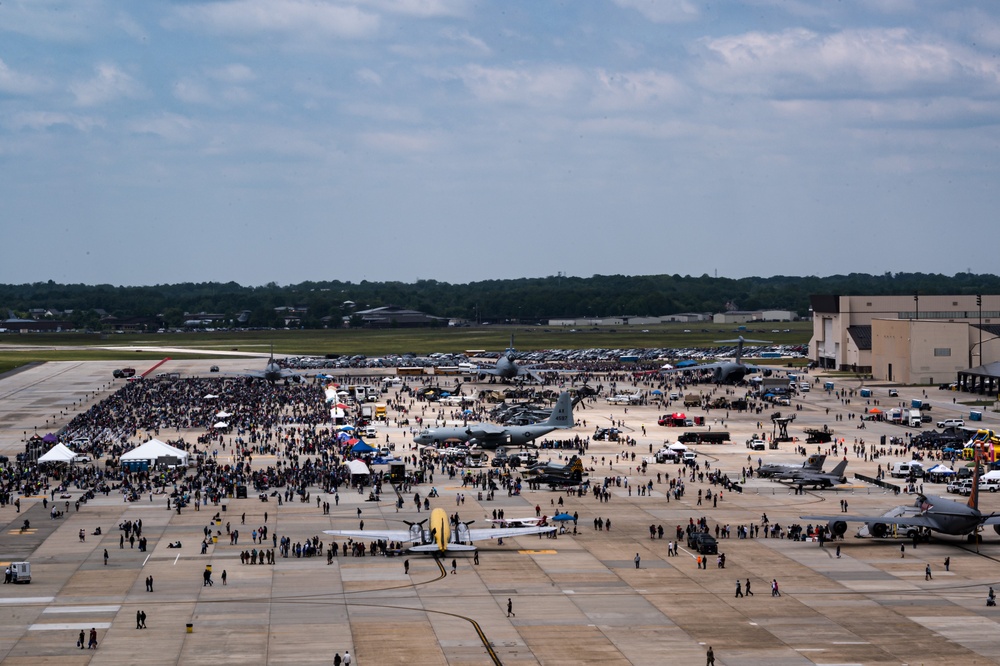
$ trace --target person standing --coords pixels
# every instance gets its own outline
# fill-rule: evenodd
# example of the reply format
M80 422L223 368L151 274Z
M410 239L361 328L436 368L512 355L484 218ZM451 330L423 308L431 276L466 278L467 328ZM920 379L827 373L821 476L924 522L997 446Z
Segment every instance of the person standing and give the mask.
M713 648L709 645L706 656L707 661L706 662L706 666L715 666L715 658Z
M141 611L137 609L136 616L136 629L141 629L142 627L141 615Z
M944 567L946 572L950 571L950 556L945 558L944 563Z
M107 566L109 555L107 549L105 548L103 552L103 558L104 566Z
M96 628L91 628L90 632L89 637L88 649L97 649L98 644L97 643L97 635Z
M223 586L227 586L227 571L224 569L221 574L221 579Z
M409 560L407 559L408 560L404 560L404 575L408 575L410 566Z
M640 563L641 559L639 553L636 553L635 557L634 558L635 569L639 569L640 567Z
M140 611L140 618L141 628L144 629L146 628L146 614L144 611Z
M80 649L84 649L85 645L85 633L81 628L77 643L77 644Z
M507 606L507 616L508 618L513 616L516 617L516 613L513 612L512 608L512 599L508 597Z
M905 544L901 544L900 549L901 554L901 558L905 558Z
M453 559L452 562L452 567L451 574L456 574L457 566L457 559Z
M930 580L932 580L931 569L929 563L925 565L925 581Z
M474 565L478 566L480 564L479 559L479 552L477 549L474 553Z

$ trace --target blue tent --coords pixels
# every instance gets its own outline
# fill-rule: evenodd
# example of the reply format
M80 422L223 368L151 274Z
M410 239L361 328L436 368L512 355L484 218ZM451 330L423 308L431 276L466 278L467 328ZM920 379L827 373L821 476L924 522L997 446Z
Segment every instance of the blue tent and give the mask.
M360 440L350 448L353 453L369 453L377 451L377 449L367 444L364 441Z

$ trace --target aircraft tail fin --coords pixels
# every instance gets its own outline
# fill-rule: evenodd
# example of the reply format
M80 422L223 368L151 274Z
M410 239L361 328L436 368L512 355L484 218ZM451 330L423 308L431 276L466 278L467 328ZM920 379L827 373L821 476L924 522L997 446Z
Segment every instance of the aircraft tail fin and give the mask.
M825 462L826 456L825 454L814 454L809 456L803 467L812 470L821 470Z
M550 416L545 423L545 425L563 428L571 428L574 424L572 410L572 400L569 392L561 392Z
M848 460L843 460L835 466L831 472L831 474L839 478L844 476L848 464Z

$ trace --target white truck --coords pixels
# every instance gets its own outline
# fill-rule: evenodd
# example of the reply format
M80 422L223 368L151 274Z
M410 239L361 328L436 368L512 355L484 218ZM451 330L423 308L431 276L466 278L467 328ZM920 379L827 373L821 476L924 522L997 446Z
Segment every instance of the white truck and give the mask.
M910 427L914 427L918 428L921 427L922 417L921 409L908 409L905 414L905 423Z

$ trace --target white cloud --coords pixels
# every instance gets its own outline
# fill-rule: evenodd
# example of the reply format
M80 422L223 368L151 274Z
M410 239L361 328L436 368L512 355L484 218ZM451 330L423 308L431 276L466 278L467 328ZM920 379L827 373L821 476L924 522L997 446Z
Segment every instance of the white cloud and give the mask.
M363 68L355 72L355 77L361 82L379 87L382 85L382 77L376 72L368 68Z
M467 0L357 0L358 4L368 5L379 9L383 11L424 18L448 16L463 16L469 13L471 3Z
M509 102L529 105L566 100L579 92L585 78L578 68L566 66L542 66L534 68L499 68L470 65L460 69L456 73L473 95L482 100L493 102Z
M214 80L229 83L245 83L253 81L257 78L253 70L249 67L243 64L231 64L221 67L207 70L206 75Z
M373 34L379 26L379 17L355 6L331 3L318 0L231 0L184 6L175 9L177 16L184 22L195 28L204 28L212 32L246 35L264 33L277 33L299 38L307 37L311 38L324 37L360 38Z
M101 119L81 115L47 111L35 111L15 114L10 120L8 124L12 129L18 130L22 129L41 130L59 126L67 126L85 132L97 127L103 127L105 123Z
M106 63L98 66L94 77L85 81L78 81L70 85L70 90L76 98L76 104L80 106L96 106L123 97L134 97L138 95L140 90L138 85L133 78L113 64Z
M435 138L426 134L420 134L396 132L371 132L361 134L360 138L366 145L379 150L396 153L422 153L434 149L438 143Z
M121 12L116 17L114 23L118 28L138 42L144 42L148 40L148 35L145 29L130 16Z
M177 114L165 113L159 115L130 121L127 125L128 131L134 134L150 134L175 143L186 142L192 139L196 129L196 123L189 118Z
M490 54L491 50L483 40L470 34L468 31L454 28L446 28L439 33L446 39L459 43L472 49L482 54Z
M719 90L780 96L878 95L919 90L931 87L966 85L971 82L996 86L999 78L997 65L983 56L940 40L926 40L903 28L850 30L824 35L800 27L777 33L754 32L702 41L716 61L706 66L704 83Z
M665 72L650 70L635 72L609 72L601 70L597 74L597 87L595 91L595 104L602 108L632 108L645 107L674 102L684 93L684 87L674 76Z
M658 23L674 23L691 21L699 17L698 6L689 0L613 0L616 5L637 11L649 20Z
M13 70L0 58L0 92L15 95L25 95L35 93L46 87L40 80L30 75L20 73Z

